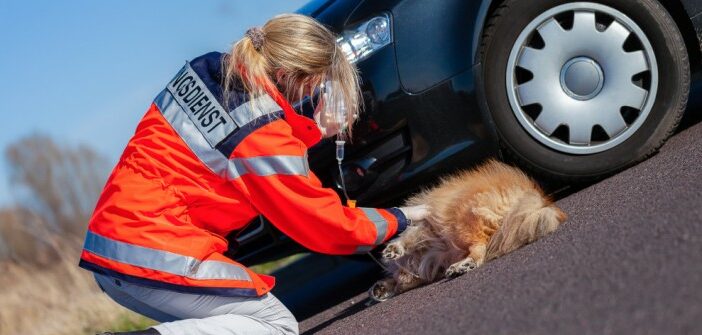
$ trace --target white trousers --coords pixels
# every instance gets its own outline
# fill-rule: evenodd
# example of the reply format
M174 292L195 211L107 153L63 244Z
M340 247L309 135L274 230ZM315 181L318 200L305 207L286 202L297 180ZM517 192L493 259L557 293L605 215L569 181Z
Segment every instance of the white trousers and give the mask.
M111 277L95 274L96 280L108 296L124 307L162 323L153 327L163 335L226 335L255 334L282 334L286 335L299 333L297 321L287 308L275 297L270 293L260 297L229 297L181 293L162 289L156 289L124 282Z

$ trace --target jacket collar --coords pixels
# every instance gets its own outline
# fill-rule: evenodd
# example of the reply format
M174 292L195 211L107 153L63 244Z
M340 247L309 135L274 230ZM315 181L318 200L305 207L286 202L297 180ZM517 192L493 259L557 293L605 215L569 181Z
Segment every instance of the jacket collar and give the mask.
M293 135L302 141L308 148L311 147L320 141L322 137L321 131L312 117L312 113L304 113L310 115L301 115L283 96L277 88L273 85L266 85L266 91L276 104L282 109L285 121L291 126ZM196 71L208 88L219 101L223 104L222 72L222 61L226 54L217 52L211 52L194 59L190 63L192 68ZM249 98L241 83L234 83L228 104L229 109L232 110L241 105L248 102ZM295 105L304 110L302 103Z

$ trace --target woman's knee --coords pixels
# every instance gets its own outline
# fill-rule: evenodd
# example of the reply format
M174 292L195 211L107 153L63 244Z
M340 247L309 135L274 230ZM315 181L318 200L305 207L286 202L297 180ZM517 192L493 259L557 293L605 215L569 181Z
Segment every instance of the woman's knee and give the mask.
M286 306L271 294L269 294L262 298L262 302L267 306L259 315L280 330L283 335L299 335L299 325L295 317Z
M283 325L281 326L284 335L299 335L299 325L297 321L293 316L292 318L288 319L285 320Z

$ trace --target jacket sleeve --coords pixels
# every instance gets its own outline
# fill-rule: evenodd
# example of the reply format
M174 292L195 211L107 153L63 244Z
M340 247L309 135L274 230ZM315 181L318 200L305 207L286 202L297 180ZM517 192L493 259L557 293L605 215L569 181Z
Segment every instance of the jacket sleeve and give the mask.
M262 214L284 233L302 245L314 251L329 254L349 254L366 252L383 243L407 227L407 220L399 209L353 208L343 206L338 194L331 189L322 187L321 182L308 167L306 146L291 134L289 126L282 120L277 120L256 130L241 141L234 151L231 158L239 168L240 177L233 180L246 192L255 210Z

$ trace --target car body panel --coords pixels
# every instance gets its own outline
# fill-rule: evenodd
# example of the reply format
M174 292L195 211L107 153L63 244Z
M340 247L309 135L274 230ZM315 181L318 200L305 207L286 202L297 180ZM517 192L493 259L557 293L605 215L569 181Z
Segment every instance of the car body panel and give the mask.
M391 14L394 39L393 45L397 53L397 68L403 89L409 93L416 94L431 88L457 74L468 70L476 63L480 36L489 5L489 1L482 0L478 1L447 0L437 7L435 0L423 0L403 1L395 0L393 1L376 1L354 2L359 4L349 16L344 25L345 27L354 25L374 15L385 12ZM317 19L332 27L338 28L338 24L330 20L324 12ZM422 29L416 30L417 25L422 25ZM424 71L415 71L418 67ZM465 29L467 25L471 29Z
M424 78L415 76L404 82L397 63L417 58L415 48L395 46L400 37L393 37L396 42L357 64L364 81L362 87L366 108L354 131L353 143L348 144L345 171L373 165L374 170L363 172L365 179L350 193L364 206L397 204L397 200L416 190L418 186L429 182L429 177L452 172L454 167L467 166L497 152L497 146L484 124L484 117L477 106L475 96L475 76L472 70L474 39L472 29L463 29L471 34L455 35L440 42L454 64L447 67L424 70L429 64L419 64L411 69L423 68L422 73L432 73ZM343 27L348 27L381 13L390 13L394 34L409 29L410 22L405 22L400 17L413 18L425 11L411 10L402 4L410 3L424 8L432 2L424 0L412 1L342 1L327 8L316 18L341 33ZM339 185L331 141L325 141L310 151L310 165L328 185ZM463 1L451 1L444 12L457 12L457 7L474 18L486 10L480 0L467 7ZM343 6L350 8L357 5L345 20L327 13ZM431 27L431 34L436 34L457 24L458 19L456 15L453 21ZM417 92L409 92L403 84L410 82ZM382 147L384 142L395 143L396 147ZM424 62L429 62L429 51L425 51ZM408 36L405 37L415 42L420 36ZM462 44L461 48L451 48L448 44ZM398 20L409 27L397 28ZM439 16L430 16L421 19L426 21ZM351 174L351 184L357 179ZM436 44L431 47L436 50L440 46ZM384 156L374 156L380 151ZM346 22L341 25L333 20Z
M353 0L334 0L324 6L323 10L318 10L316 15L312 16L318 21L329 27L332 31L339 32L349 25L350 18L355 9L363 3L363 1Z
M698 40L700 50L702 50L702 13L698 14L692 18L691 18L694 29L697 36L697 42Z
M436 6L435 1L428 0L402 1L391 10L394 21L395 48L397 53L397 63L400 80L405 91L412 93L422 92L455 75L470 69L473 64L473 42L476 37L473 33L474 29L466 29L476 18L480 9L480 1L446 0L442 6ZM416 28L421 25L421 29ZM421 71L416 70L421 67Z
M682 0L683 5L685 8L687 12L690 17L693 17L701 13L702 13L702 0Z
M316 17L336 0L312 0L307 3L297 10L297 13L302 14L307 16Z
M691 18L692 24L696 33L700 47L700 50L702 50L702 0L682 0L684 6L688 14Z
M350 172L345 179L351 195L363 206L398 205L398 200L440 175L452 172L459 167L467 167L497 152L496 143L484 125L484 118L476 103L475 78L471 68L419 94L409 94L403 90L395 65L396 54L394 48L384 48L372 56L372 61L361 62L358 67L363 77L364 113L354 129L353 142L347 145L344 171ZM328 139L310 150L310 166L327 185L339 185L333 142ZM361 167L361 174L353 173Z

